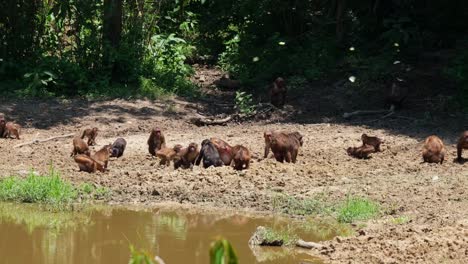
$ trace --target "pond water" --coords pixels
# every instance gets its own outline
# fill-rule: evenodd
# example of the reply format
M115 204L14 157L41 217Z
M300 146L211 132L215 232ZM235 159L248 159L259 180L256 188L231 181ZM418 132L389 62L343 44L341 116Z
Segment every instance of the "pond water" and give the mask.
M108 207L88 209L73 213L52 213L41 209L34 205L0 203L0 255L3 263L113 263L128 263L130 254L129 245L134 245L136 249L143 249L161 257L167 264L182 263L208 264L210 243L220 235L232 243L241 263L321 263L321 261L306 250L258 247L251 249L248 244L248 240L258 225L280 228L288 226L291 221L280 217L257 217L225 212L208 212L176 208L135 209L118 207ZM318 234L309 231L299 235L303 239L316 241L333 236L330 232Z

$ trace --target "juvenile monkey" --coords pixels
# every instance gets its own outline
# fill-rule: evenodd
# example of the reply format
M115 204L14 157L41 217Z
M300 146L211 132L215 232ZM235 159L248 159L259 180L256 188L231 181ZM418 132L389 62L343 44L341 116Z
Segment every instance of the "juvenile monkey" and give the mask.
M207 168L211 166L218 167L223 166L223 162L219 155L218 151L215 146L209 139L206 139L202 141L201 145L201 149L199 154L196 160L195 159L195 164L198 166L200 163L202 159L203 161L203 168Z
M84 130L82 135L81 138L82 139L84 139L86 137L88 138L88 142L87 143L89 146L96 145L96 141L95 140L97 136L98 132L98 128L96 127L92 128L89 128Z
M279 77L275 79L275 80L270 86L270 96L271 104L281 109L284 105L286 100L286 96L287 90L284 79L280 77Z
M162 148L165 148L165 138L160 129L156 127L154 128L153 128L151 133L147 142L148 146L148 150L149 152L152 156L156 156L156 152Z
M198 146L196 143L190 143L188 147L180 150L175 156L174 159L174 169L179 169L177 168L181 167L185 169L191 168L194 164L197 157L199 155Z
M179 153L182 149L183 148L182 145L178 144L177 144L172 148L170 148L166 147L161 149L156 152L156 156L161 159L160 164L163 165L169 166L171 161L173 160L177 153Z
M84 171L89 173L93 173L97 171L105 172L106 170L103 165L99 162L88 156L87 155L79 154L74 157L75 162L77 163L79 167L79 171Z
M375 152L376 151L374 146L370 145L363 145L359 147L349 147L347 150L348 155L361 159L368 159L370 154Z
M218 138L211 138L210 140L214 145L218 151L220 157L224 164L224 165L229 166L231 163L233 157L232 152L232 147L226 142Z
M457 144L457 159L460 163L462 160L462 153L463 149L468 149L468 131L464 131L460 137Z
M97 151L93 156L92 154L92 159L102 164L103 164L104 168L107 169L109 159L112 148L112 146L111 144L103 146L99 151Z
M445 149L444 145L442 141L439 137L438 137L434 135L427 137L424 143L422 154L424 162L433 163L438 163L442 164L444 160L445 153Z
M20 134L21 126L13 122L7 122L5 125L3 133L3 137L5 138L9 138L13 136L17 139L20 139L19 134Z
M281 132L274 132L268 131L264 133L265 145L264 158L268 158L269 150L271 149L274 155L276 160L280 162L290 162L295 163L297 158L299 147L303 145L303 139L302 135L298 132L289 133Z
M368 136L368 135L364 133L361 137L364 146L365 145L370 145L374 147L377 152L379 152L381 151L380 146L382 142L383 144L383 140L377 137L372 136Z
M248 169L249 167L251 156L249 150L245 147L241 145L237 145L232 148L232 156L233 154L232 164L235 170L239 170Z
M89 148L85 141L79 137L75 137L73 140L73 148L72 152L70 156L74 156L78 154L85 154L86 156L90 156L90 153Z

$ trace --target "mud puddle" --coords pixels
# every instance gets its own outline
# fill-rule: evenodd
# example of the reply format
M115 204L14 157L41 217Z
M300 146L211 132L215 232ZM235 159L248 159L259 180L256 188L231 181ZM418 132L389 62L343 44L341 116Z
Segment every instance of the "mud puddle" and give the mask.
M51 213L33 205L0 203L0 253L3 263L128 263L130 254L129 246L133 245L136 249L143 249L161 257L167 264L176 263L209 263L209 250L211 242L221 235L232 243L241 263L323 263L309 251L287 248L249 247L248 240L258 225L276 228L283 228L291 225L291 220L279 217L263 217L226 212L209 212L197 210L177 208L153 208L149 209L116 207L109 206L83 210L79 212L69 213ZM299 235L310 240L318 241L323 239L323 234L308 232Z

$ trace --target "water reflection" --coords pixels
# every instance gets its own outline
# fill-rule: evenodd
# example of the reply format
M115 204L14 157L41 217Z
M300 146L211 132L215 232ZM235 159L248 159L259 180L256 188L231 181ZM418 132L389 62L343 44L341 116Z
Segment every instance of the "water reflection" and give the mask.
M72 213L50 213L31 205L0 204L0 253L3 263L128 263L129 255L129 244L133 244L136 248L142 248L162 257L167 264L177 263L209 264L209 244L217 237L221 235L230 241L238 254L240 263L320 263L318 259L311 256L304 251L276 248L249 248L247 241L258 225L277 226L286 226L287 220L280 218L266 218L252 217L231 213L213 213L180 209L161 208L141 211L135 209L107 207ZM309 238L314 236L309 234Z

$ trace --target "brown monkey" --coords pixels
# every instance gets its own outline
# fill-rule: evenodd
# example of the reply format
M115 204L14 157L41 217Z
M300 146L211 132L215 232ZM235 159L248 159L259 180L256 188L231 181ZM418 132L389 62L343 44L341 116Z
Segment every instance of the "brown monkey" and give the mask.
M166 147L161 149L156 152L156 156L161 159L160 164L169 166L170 165L170 161L174 159L175 155L181 151L182 149L182 145L178 144L177 144L172 148L170 148Z
M161 148L165 148L165 138L160 129L156 127L154 128L153 128L151 133L147 142L148 146L149 153L153 156L156 156L156 151L160 150Z
M229 166L231 163L233 157L232 154L232 147L226 142L218 138L210 138L210 140L214 145L218 151L219 155L222 160L224 164L224 165Z
M96 145L96 141L95 140L97 136L98 132L98 128L96 127L92 128L91 130L91 128L85 129L82 134L81 139L84 139L86 136L88 139L87 143L89 146Z
M19 135L20 133L21 126L15 123L11 122L7 122L5 125L3 133L3 137L5 138L9 138L13 135L16 139L20 139Z
M80 171L84 171L89 173L93 173L97 171L98 170L104 173L106 169L104 167L101 163L86 155L80 154L74 157L75 162L78 163L79 169Z
M264 158L267 158L270 148L271 148L276 160L280 162L290 162L295 163L297 158L299 147L303 145L303 139L302 135L298 132L289 133L281 132L273 132L269 131L264 133L265 143L265 149Z
M103 146L100 150L95 153L92 157L95 161L99 162L104 165L104 168L107 169L107 167L110 155L112 151L112 144L108 144L108 145Z
M363 159L367 159L371 153L373 153L376 151L374 146L370 145L363 144L362 146L358 147L349 147L347 150L348 155L358 158Z
M175 155L174 160L174 169L179 169L177 168L181 167L185 169L191 168L194 164L196 159L199 154L198 145L195 143L190 143L188 147L182 149Z
M72 152L70 156L74 156L78 154L84 154L88 156L90 156L90 151L88 146L84 140L79 137L75 137L73 140L73 148Z
M239 170L248 169L249 167L251 156L249 150L245 147L241 145L237 145L232 148L232 154L233 158L232 160L232 164L235 170Z
M284 105L286 100L286 96L287 90L284 79L280 77L279 77L275 79L275 80L270 86L269 93L270 91L270 96L271 104L281 109Z
M463 149L468 149L468 131L464 131L466 132L463 132L458 141L457 146L457 159L460 163L463 159L462 158L462 153Z
M380 146L382 142L383 144L383 140L377 137L372 136L368 136L368 135L364 133L361 137L364 146L365 145L370 145L374 147L377 152L379 152L381 151Z
M438 137L434 135L427 137L424 143L422 154L424 162L433 163L438 163L442 164L444 160L445 153L445 149L444 145L442 141L439 137Z

